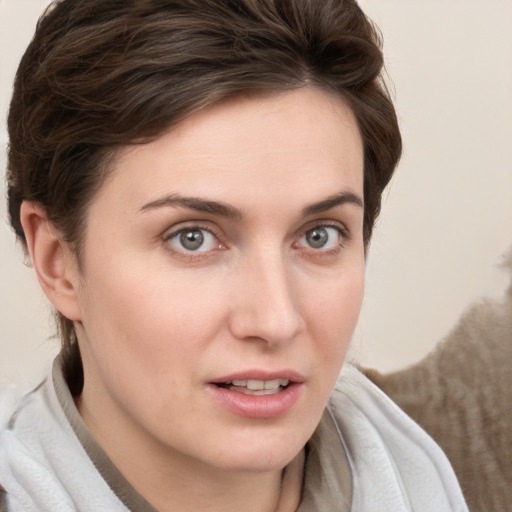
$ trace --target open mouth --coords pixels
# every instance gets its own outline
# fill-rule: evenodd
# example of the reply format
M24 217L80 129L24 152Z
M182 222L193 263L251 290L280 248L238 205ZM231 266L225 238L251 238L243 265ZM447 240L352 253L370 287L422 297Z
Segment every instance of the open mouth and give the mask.
M247 395L259 396L276 394L287 388L291 382L287 379L276 379L267 381L259 380L235 380L222 383L215 384L221 388Z
M263 419L277 418L289 412L298 402L304 391L304 378L299 374L295 375L293 371L276 372L271 375L264 375L269 372L253 371L252 375L248 372L244 375L231 375L209 383L208 387L217 401L229 410L237 415L250 418ZM246 378L250 375L260 379Z

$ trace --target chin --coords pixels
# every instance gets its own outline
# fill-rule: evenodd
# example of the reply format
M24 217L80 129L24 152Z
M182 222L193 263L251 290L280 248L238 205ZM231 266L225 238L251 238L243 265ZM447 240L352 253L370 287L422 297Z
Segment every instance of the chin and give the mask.
M268 472L284 469L302 450L312 434L304 432L291 432L287 430L279 433L257 432L250 432L248 436L242 436L246 439L237 438L226 444L221 453L217 452L213 458L219 468L228 471Z
M266 473L275 471L279 471L286 467L300 452L303 447L301 447L284 454L280 453L271 453L245 454L223 461L219 464L216 464L219 469L230 472Z

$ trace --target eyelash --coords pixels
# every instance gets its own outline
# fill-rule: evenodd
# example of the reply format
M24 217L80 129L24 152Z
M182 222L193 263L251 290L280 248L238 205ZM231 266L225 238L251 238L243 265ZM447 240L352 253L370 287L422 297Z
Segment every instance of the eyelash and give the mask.
M198 223L186 225L165 233L162 238L166 249L174 255L185 260L190 261L201 260L229 247L222 240L222 235L219 231L214 229L209 225ZM304 249L314 257L319 258L326 257L337 254L344 245L345 242L350 240L352 236L349 230L344 226L339 224L320 221L301 230L295 240L292 246L299 249ZM212 250L202 251L183 250L183 251L174 248L170 241L181 234L193 231L205 231L214 237L218 242L218 247ZM340 240L335 247L326 250L302 247L298 247L298 242L309 232L313 230L327 228L335 229L339 234Z
M297 242L293 242L295 246L307 233L316 229L330 228L336 230L339 235L339 242L333 247L329 249L317 249L309 248L310 257L321 258L332 256L338 254L340 250L344 247L344 244L352 238L350 231L343 225L339 224L320 221L303 229L297 238Z
M206 225L199 223L193 223L195 224L186 225L165 233L163 237L163 241L165 244L165 248L174 255L188 261L192 261L206 258L212 254L227 248L226 244L222 242L222 237L221 233L214 229L210 225ZM214 237L218 242L218 247L211 251L181 251L174 248L170 242L172 239L183 233L194 231L205 231Z

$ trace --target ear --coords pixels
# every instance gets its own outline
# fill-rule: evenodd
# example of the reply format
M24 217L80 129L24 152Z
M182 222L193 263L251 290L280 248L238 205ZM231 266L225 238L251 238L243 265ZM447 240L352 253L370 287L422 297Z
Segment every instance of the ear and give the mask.
M81 316L78 298L78 287L80 282L76 258L65 241L60 240L55 230L48 219L44 209L32 202L24 201L21 206L20 213L21 221L27 241L27 245L38 280L45 294L57 310L72 321L81 321Z

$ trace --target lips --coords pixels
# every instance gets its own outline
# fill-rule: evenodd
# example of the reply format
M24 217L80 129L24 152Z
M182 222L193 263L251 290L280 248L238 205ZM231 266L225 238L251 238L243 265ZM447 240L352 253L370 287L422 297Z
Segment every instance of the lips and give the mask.
M285 371L269 373L256 371L228 376L209 383L207 387L217 401L229 410L241 416L255 418L274 418L284 414L294 407L301 394L304 382L304 378L298 373L291 371Z

